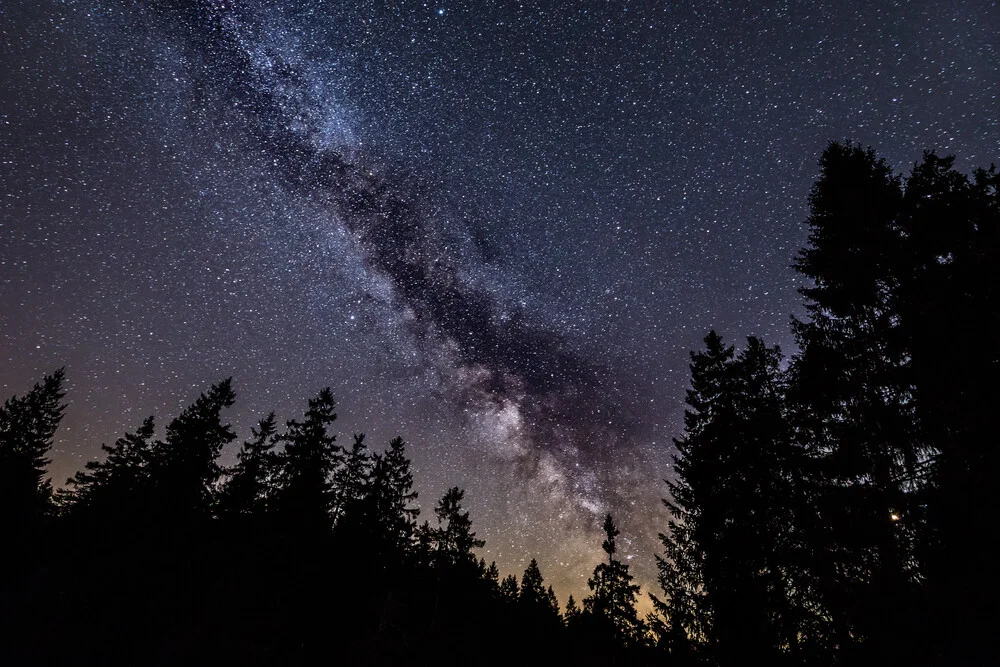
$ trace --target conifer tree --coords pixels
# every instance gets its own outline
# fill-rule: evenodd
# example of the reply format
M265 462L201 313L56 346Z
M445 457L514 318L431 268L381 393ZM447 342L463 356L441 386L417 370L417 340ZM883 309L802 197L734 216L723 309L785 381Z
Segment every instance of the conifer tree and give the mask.
M381 562L401 562L413 546L416 535L416 519L420 510L410 505L419 496L412 490L413 478L410 461L405 455L405 442L398 436L391 441L387 450L373 455L370 476L361 505L362 510L358 519L363 523L360 527L369 547Z
M902 235L906 241L908 266L900 272L900 328L910 353L915 408L920 420L920 435L934 452L919 472L926 472L926 485L919 488L920 507L926 507L926 515L901 517L902 527L918 532L928 606L929 624L941 631L923 634L922 638L936 638L943 662L978 664L995 650L983 640L992 633L988 620L992 603L983 590L1000 590L990 532L983 529L1000 510L994 487L1000 456L995 437L1000 428L1000 415L995 408L1000 399L1000 385L994 380L1000 364L1000 296L994 274L1000 264L1000 175L995 168L974 171L972 179L954 168L954 158L925 153L906 181ZM971 336L976 344L963 344L964 336ZM926 519L926 530L917 520Z
M475 558L471 550L485 546L485 541L476 538L468 512L463 510L461 503L465 492L457 487L452 487L444 494L434 511L439 525L430 533L434 546L434 560L437 564L453 568L463 566L467 567L475 563Z
M336 436L329 431L329 426L336 420L335 403L330 388L325 388L309 401L303 421L292 420L287 423L286 433L280 437L285 447L279 458L280 471L278 483L274 493L274 509L285 527L304 536L315 537L325 534L332 525L331 511L333 502L331 476L342 459L342 450L335 443Z
M535 624L558 620L560 616L558 604L551 586L545 587L544 580L536 559L533 558L523 573L517 600L527 616L532 619Z
M815 464L808 471L816 511L799 525L810 531L812 580L822 587L824 613L832 622L826 633L843 648L861 641L889 660L902 636L908 633L899 604L912 594L914 560L906 527L914 513L914 497L907 492L907 481L927 450L917 433L913 389L908 366L909 356L900 324L897 284L907 261L900 225L902 194L900 179L872 152L851 144L831 144L820 159L821 175L810 196L810 243L800 254L794 268L813 282L801 292L806 298L807 319L792 322L800 351L791 368L796 437Z
M332 485L334 496L332 511L333 520L335 525L339 522L346 512L358 507L364 496L365 488L370 476L371 460L364 442L365 434L355 434L351 450L344 452L343 463L333 472Z
M245 441L237 455L237 463L227 471L227 478L219 493L218 504L220 515L227 517L245 517L262 513L266 508L267 497L277 474L278 458L274 450L278 438L275 414L272 412L258 422L257 426L251 429L251 439Z
M571 624L576 622L580 615L581 611L574 598L571 594L567 600L564 617L567 624Z
M189 521L196 517L209 518L213 503L213 493L221 472L217 460L223 447L237 437L230 426L221 422L221 411L233 404L235 397L231 387L231 378L214 385L167 425L165 439L155 443L152 450L149 468L156 512L160 519L180 522Z
M505 577L500 583L499 590L502 598L512 603L516 602L519 598L519 586L515 575L511 574Z
M69 479L61 500L68 513L72 516L113 525L120 530L124 521L137 518L141 512L148 510L149 478L149 468L152 452L152 439L155 432L154 417L146 418L134 433L127 433L112 445L101 444L106 458L87 462L84 469Z
M714 482L713 473L699 464L702 441L714 438L713 427L726 409L725 396L729 382L729 364L735 355L732 346L726 346L714 330L705 337L705 351L691 353L691 388L687 392L688 410L684 413L685 435L674 442L677 453L673 458L675 478L666 482L671 496L663 500L672 518L667 532L659 535L664 550L663 557L657 555L658 581L665 595L663 600L653 597L654 605L664 618L668 635L660 639L676 651L683 651L689 642L697 646L707 644L711 634L711 609L706 597L704 577L705 550L700 535L704 521L704 497L710 493Z
M63 385L64 370L60 369L47 376L22 397L12 396L0 408L0 532L11 549L20 549L19 540L35 529L52 509L51 482L45 477L54 435L65 410Z
M635 605L640 587L632 583L633 577L629 571L629 566L616 558L617 548L616 538L620 534L610 514L607 514L603 526L606 537L602 544L602 550L607 554L608 560L597 565L588 583L591 593L584 601L584 611L612 633L615 638L624 645L640 644L644 641L645 629L644 624L638 617Z

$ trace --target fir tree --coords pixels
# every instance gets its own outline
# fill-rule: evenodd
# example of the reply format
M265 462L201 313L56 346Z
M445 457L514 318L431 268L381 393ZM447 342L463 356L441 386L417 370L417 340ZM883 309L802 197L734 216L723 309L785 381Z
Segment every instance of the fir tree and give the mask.
M223 447L237 437L230 426L221 422L221 411L233 404L235 396L231 388L231 378L213 386L167 425L165 439L154 444L149 467L152 489L155 496L155 511L161 520L175 521L179 524L197 517L208 519L213 503L213 492L221 472L217 459Z
M804 290L808 319L792 323L801 351L792 365L792 395L797 438L815 464L806 470L816 511L800 523L810 534L812 580L822 587L824 614L833 621L826 631L834 643L846 648L859 640L889 659L907 629L898 605L911 594L913 557L905 527L913 512L913 496L907 493L906 481L927 451L916 432L912 383L908 367L909 354L899 324L898 284L902 267L907 266L900 226L902 195L900 179L871 151L849 144L831 144L821 157L821 175L810 196L810 241L794 267L813 282Z
M278 436L275 416L273 412L258 422L257 427L251 429L252 437L244 443L237 455L237 464L227 471L227 478L219 493L218 504L220 515L228 517L244 517L262 513L266 508L266 502L277 472L278 458L274 451Z
M612 633L615 638L624 645L641 644L645 639L645 626L638 617L635 605L640 587L632 583L634 577L630 574L628 565L616 558L617 548L616 538L620 534L610 514L607 514L603 526L606 537L602 544L602 550L607 554L608 560L597 565L588 583L591 593L584 601L584 611Z
M355 434L351 449L345 452L342 464L333 472L332 485L334 496L332 511L333 520L335 524L349 511L356 507L362 501L371 471L371 459L364 442L365 434Z
M13 396L0 407L0 532L12 549L20 548L19 539L35 530L52 509L52 496L51 483L45 476L55 432L66 408L62 401L65 394L63 389L64 371L60 369L47 376L22 397Z
M332 525L331 512L333 501L331 478L342 458L342 450L335 444L336 435L329 432L329 426L336 420L335 403L330 388L325 388L308 401L308 408L302 421L292 420L287 423L286 433L280 437L285 447L279 459L280 471L277 486L274 493L274 508L285 528L302 535L315 537L325 534Z
M148 510L149 470L152 452L152 439L155 433L154 418L150 416L146 418L135 432L126 434L111 445L101 444L106 458L87 462L83 471L79 471L67 481L67 488L62 495L62 503L71 516L113 525L120 529L123 521L136 518L143 511Z
M410 461L405 455L405 442L399 436L391 441L387 450L372 456L371 474L361 504L361 511L358 519L362 521L361 529L378 562L401 562L413 546L416 535L416 519L420 510L410 505L419 496L412 490L413 478Z
M485 546L485 541L476 538L468 512L462 509L461 503L465 492L457 487L452 487L443 496L434 510L439 525L430 532L434 545L434 559L437 564L452 568L473 565L476 560L471 550Z
M509 574L500 582L499 589L502 598L512 603L516 602L519 598L519 588L517 579L513 574Z

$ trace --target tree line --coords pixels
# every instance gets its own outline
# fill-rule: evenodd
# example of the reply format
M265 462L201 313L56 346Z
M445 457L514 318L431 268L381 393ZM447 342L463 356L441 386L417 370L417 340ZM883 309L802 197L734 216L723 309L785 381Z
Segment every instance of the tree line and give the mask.
M222 450L238 438L222 414L236 400L229 380L218 382L166 425L160 438L150 416L54 491L47 477L48 456L65 407L61 369L0 407L0 534L2 541L0 600L4 664L436 664L568 661L575 664L684 665L984 664L996 659L992 612L998 588L988 521L995 515L1000 309L1000 175L993 169L961 174L950 159L927 153L905 180L867 148L836 142L825 149L810 198L809 239L793 266L807 280L804 317L791 321L798 349L790 358L752 335L739 350L711 331L693 357L685 418L668 484L654 611L643 618L636 609L640 589L617 550L618 528L609 514L604 521L603 559L593 570L586 598L559 603L534 559L519 579L482 560L462 489L449 488L422 523L405 443L400 437L374 452L359 433L348 446L337 441L335 401L328 388L309 400L302 416L280 425L272 412L254 427L229 468L218 462Z

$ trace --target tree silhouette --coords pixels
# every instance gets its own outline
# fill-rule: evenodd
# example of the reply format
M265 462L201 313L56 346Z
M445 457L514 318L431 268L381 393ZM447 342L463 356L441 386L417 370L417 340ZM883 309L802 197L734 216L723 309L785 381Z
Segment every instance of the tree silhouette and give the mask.
M258 422L257 427L251 429L252 438L245 441L237 455L237 464L225 472L227 477L219 492L218 501L218 511L223 517L245 517L263 513L266 509L267 496L271 489L278 471L278 457L274 451L278 438L275 414L272 412Z
M222 424L221 411L234 403L235 395L231 388L231 378L214 385L167 425L164 440L155 442L152 448L149 467L156 514L159 520L183 525L185 521L211 518L214 490L221 473L217 460L222 448L237 437L229 424Z
M335 442L336 436L329 432L329 425L336 421L335 404L330 388L325 388L308 401L308 408L302 421L288 421L286 433L280 437L285 447L279 458L280 472L274 494L273 507L284 527L303 536L321 536L330 530L332 523L331 512L333 501L331 477L342 458L342 452Z
M364 442L365 434L355 434L352 448L344 453L343 463L334 471L332 481L334 497L332 512L333 519L335 524L348 512L357 507L364 497L366 487L371 471L371 459Z
M11 550L17 550L27 546L21 542L37 530L43 519L50 514L52 507L51 483L46 477L46 467L55 432L66 408L62 401L65 393L63 389L64 369L59 369L49 375L22 397L12 396L0 408L0 533Z
M90 522L97 521L108 523L120 529L125 522L136 519L143 511L148 511L149 481L149 468L152 456L152 439L155 433L154 418L150 416L146 418L134 433L127 433L110 446L101 444L106 458L87 462L83 471L79 471L67 481L67 488L61 497L61 502L69 514L77 518L84 517Z
M638 617L635 605L640 587L632 583L633 577L629 571L629 566L616 558L617 549L616 540L619 533L610 514L605 517L603 527L606 537L602 544L602 550L607 554L608 560L597 565L587 584L592 593L583 601L584 612L596 620L599 626L607 629L619 641L626 645L638 644L644 641L645 629L644 624Z
M499 590L502 598L512 603L516 602L519 597L519 586L516 577L512 574L505 577L500 583Z
M826 614L834 621L828 630L836 644L844 646L866 641L887 659L897 654L893 647L908 633L898 603L910 595L914 575L907 527L915 511L906 483L927 450L916 432L912 384L908 376L909 355L902 340L896 291L902 259L899 223L902 204L901 182L873 152L851 144L831 144L820 159L821 175L810 196L810 242L800 254L794 268L814 283L802 290L809 318L792 322L800 350L792 366L792 397L797 438L817 464L809 473L818 516L810 517L813 577L821 586Z
M455 568L463 567L467 568L477 564L472 549L484 547L485 541L476 538L468 512L463 510L461 504L465 492L457 487L451 487L440 500L434 511L439 526L430 530L430 536L433 543L433 561L440 566Z

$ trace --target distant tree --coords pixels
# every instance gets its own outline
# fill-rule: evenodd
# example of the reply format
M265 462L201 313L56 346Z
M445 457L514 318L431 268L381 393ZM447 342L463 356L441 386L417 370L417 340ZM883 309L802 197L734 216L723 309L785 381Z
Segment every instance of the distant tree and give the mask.
M544 580L536 559L533 558L523 573L518 594L518 601L523 611L534 625L551 623L560 620L559 606L551 587L545 588Z
M643 643L645 639L645 626L637 616L636 603L640 587L632 583L633 577L629 571L629 566L616 558L617 549L616 540L619 533L610 514L607 514L603 526L606 537L602 544L602 550L607 554L608 560L597 565L588 583L591 593L584 601L584 612L597 621L597 626L607 628L622 645L634 645Z
M220 515L227 517L243 517L262 513L266 508L267 497L270 492L278 471L278 457L274 450L278 438L275 414L272 412L258 422L257 427L251 429L252 438L245 441L237 455L237 463L227 471L227 477L219 492L218 505Z
M214 385L167 425L164 441L156 441L152 449L149 468L151 485L155 498L155 510L160 520L182 523L197 518L206 519L210 517L213 504L213 493L221 472L217 459L223 447L237 437L229 424L222 424L221 411L233 404L235 396L231 388L231 378Z
M579 618L581 611L574 598L571 594L567 600L564 617L567 624L572 624Z
M405 453L405 442L398 436L390 442L388 449L372 456L371 471L357 515L353 518L355 531L372 551L376 561L384 564L403 562L413 547L416 536L416 520L420 509L411 506L418 496L412 489L413 479L411 464Z
M334 497L332 509L333 520L335 524L352 508L356 508L363 498L371 471L371 459L364 442L365 434L354 434L354 440L351 449L345 452L342 464L334 472L332 478L332 486Z
M87 519L89 524L98 521L121 530L123 522L138 519L142 513L148 511L149 479L149 469L152 453L152 439L155 433L154 418L150 416L146 418L134 433L127 433L110 446L105 444L101 446L105 454L105 459L86 462L84 471L79 471L67 481L67 486L60 499L67 513L74 517Z
M484 573L483 577L489 586L489 591L499 594L499 587L500 583L499 574L499 570L494 560L488 567L484 569Z
M60 369L47 376L22 397L12 396L0 408L0 532L11 549L21 549L20 541L52 511L52 496L51 483L45 476L55 432L66 408L62 401L65 394L63 388L64 370Z
M484 547L485 541L476 538L468 512L463 510L461 503L465 492L457 487L452 487L443 496L434 510L438 525L430 533L434 545L433 557L436 564L450 568L464 567L469 570L476 562L472 549Z
M516 602L519 598L519 586L516 577L512 574L505 577L500 583L499 590L502 598L510 602Z
M280 437L285 447L279 458L280 470L273 500L274 509L285 528L304 536L320 536L329 531L332 524L331 512L333 500L331 477L342 459L342 450L335 443L336 436L329 431L329 426L336 420L335 403L330 388L324 388L313 398L308 401L308 408L302 421L292 420L287 423L286 433Z

